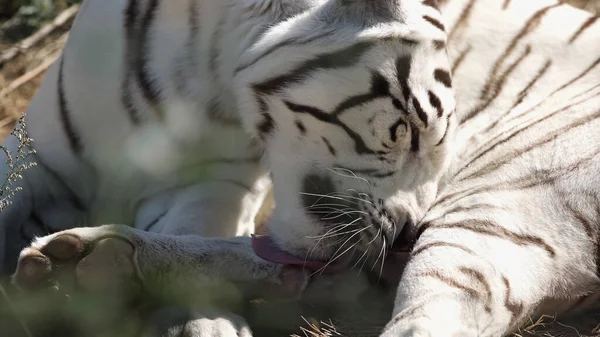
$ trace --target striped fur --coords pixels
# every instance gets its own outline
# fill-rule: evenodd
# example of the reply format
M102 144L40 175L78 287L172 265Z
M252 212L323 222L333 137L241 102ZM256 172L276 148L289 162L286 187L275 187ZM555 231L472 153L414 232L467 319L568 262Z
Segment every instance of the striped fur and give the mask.
M88 0L83 7L62 57L52 69L28 111L30 135L34 138L43 169L28 172L23 181L31 192L20 195L21 210L0 215L1 225L45 227L52 232L82 224L122 223L132 225L136 244L149 247L162 237L147 233L228 237L253 233L253 220L272 183L277 206L268 227L279 246L297 255L361 265L381 265L394 241L403 240L415 244L400 283L392 317L382 336L499 336L515 329L534 313L589 305L598 286L598 227L600 203L595 171L600 140L594 131L600 115L600 23L589 14L549 0L401 0L305 1L279 0L211 1L111 0ZM187 241L175 244L179 253L148 255L149 262L174 263L200 252ZM56 211L46 199L63 202L86 215L73 218ZM8 272L16 261L15 248L8 247L3 260ZM105 229L71 231L98 239ZM197 268L183 272L213 276L222 273ZM31 248L41 250L52 237L37 240Z
M442 180L437 199L419 224L405 237L415 244L398 291L394 316L383 336L500 336L519 327L536 314L579 309L596 304L595 294L599 284L598 263L598 237L600 210L597 170L600 139L596 135L600 103L600 26L593 15L551 1L449 0L442 7L450 38L448 47L451 58L459 124L456 137L457 157Z
M449 164L454 127L454 103L441 14L431 3L411 2L399 5L383 0L376 3L361 1L289 1L251 0L213 3L199 0L179 1L173 4L157 0L110 1L88 0L82 8L63 54L50 71L28 110L29 135L35 139L39 157L57 174L47 183L60 191L64 184L83 201L88 214L76 223L69 223L57 215L42 220L50 232L82 224L123 223L163 233L192 233L213 236L246 235L254 231L253 214L257 212L273 178L277 208L270 225L273 234L298 254L306 254L312 239L301 239L289 226L290 220L301 225L304 238L324 234L330 227L313 214L318 205L308 205L313 188L304 191L311 176L331 182L329 193L355 193L360 200L362 180L343 178L349 170L368 175L369 197L380 202L361 201L361 206L373 216L361 220L376 244L394 239L394 223L412 222L423 214L411 214L421 201L416 193L431 199L435 193L431 181ZM322 246L312 250L317 258L331 255L334 248L325 241ZM50 193L34 184L24 199ZM8 221L21 224L30 216L27 211ZM369 221L382 222L380 229L370 225ZM26 176L24 185L35 178Z

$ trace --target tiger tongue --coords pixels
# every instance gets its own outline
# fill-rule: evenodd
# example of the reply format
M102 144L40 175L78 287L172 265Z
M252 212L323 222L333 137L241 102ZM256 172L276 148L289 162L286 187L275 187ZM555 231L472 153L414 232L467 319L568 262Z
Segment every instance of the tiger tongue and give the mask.
M332 263L328 265L326 261L311 260L298 257L283 250L278 247L269 236L257 235L252 235L252 246L255 253L264 260L284 265L301 266L311 271L326 274L338 272L341 268L341 265Z
M309 260L298 257L279 248L277 246L269 236L252 235L252 246L255 253L264 260L284 265L295 266L301 266L311 271L323 274L332 274L337 273L345 269L347 265L343 263L332 263L327 266L327 262L315 260ZM410 256L411 245L405 244L401 244L393 247L386 257L385 267L381 269L379 277L391 285L397 285Z

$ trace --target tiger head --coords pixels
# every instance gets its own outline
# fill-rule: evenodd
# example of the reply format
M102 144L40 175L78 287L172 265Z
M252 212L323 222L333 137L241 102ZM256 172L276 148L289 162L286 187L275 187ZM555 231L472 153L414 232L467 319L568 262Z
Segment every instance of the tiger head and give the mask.
M376 258L383 248L392 244L404 227L418 221L434 200L439 179L452 157L451 146L456 125L453 113L455 106L446 47L446 36L440 14L433 1L400 0L332 0L270 28L245 55L236 77L240 109L247 127L263 143L273 180L276 206L269 228L274 240L291 253L313 259L333 259L350 250L361 256Z

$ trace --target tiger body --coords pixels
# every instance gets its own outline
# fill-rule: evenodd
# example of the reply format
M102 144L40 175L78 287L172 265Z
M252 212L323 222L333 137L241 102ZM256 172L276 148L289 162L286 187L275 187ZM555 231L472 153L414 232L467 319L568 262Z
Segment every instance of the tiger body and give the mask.
M551 1L451 0L440 4L441 18L433 1L379 1L368 10L357 1L251 1L233 4L222 2L111 2L91 1L84 5L62 57L54 66L28 112L28 130L42 164L25 174L24 186L45 186L49 169L62 177L60 188L53 179L48 189L68 198L66 213L42 197L21 192L15 205L28 205L38 216L13 208L0 216L33 229L39 217L52 232L79 224L132 223L137 230L120 229L120 235L136 249L136 270L148 278L157 269L204 282L214 278L280 277L281 268L256 258L227 239L205 239L252 234L254 217L269 190L272 173L277 207L269 227L280 246L293 253L335 259L353 247L357 258L376 264L395 239L414 242L411 258L401 278L390 321L382 336L499 336L517 328L533 314L592 303L599 281L597 272L599 215L597 160L600 138L595 132L600 102L600 26L591 14ZM91 243L113 232L112 226L67 231ZM22 253L16 280L29 255L38 253L58 236L53 235L39 239ZM362 224L341 240L327 241L327 234L351 223ZM226 261L196 265L187 263L200 254L212 254ZM311 221L310 209L336 215L338 222ZM370 223L347 213L369 214ZM195 238L172 236L166 234L196 234ZM364 198L380 205L371 210ZM19 233L8 229L4 239ZM158 248L172 247L170 255ZM392 19L403 24L386 26ZM156 38L161 48L151 48Z
M537 314L552 314L568 309L574 310L595 305L598 282L598 222L600 218L598 197L597 154L600 139L593 131L598 128L600 63L598 43L600 27L595 16L556 2L476 1L449 1L442 10L449 23L449 54L451 58L459 124L456 141L457 154L434 204L412 234L416 243L399 289L397 303L405 303L395 309L397 328L391 328L389 335L417 326L438 327L437 331L427 328L432 335L441 336L456 322L460 322L465 335L499 336L517 328ZM463 296L471 297L469 306L455 304L465 301ZM434 320L428 321L435 310L441 311ZM461 312L460 317L441 313ZM421 279L420 285L415 288L415 279Z

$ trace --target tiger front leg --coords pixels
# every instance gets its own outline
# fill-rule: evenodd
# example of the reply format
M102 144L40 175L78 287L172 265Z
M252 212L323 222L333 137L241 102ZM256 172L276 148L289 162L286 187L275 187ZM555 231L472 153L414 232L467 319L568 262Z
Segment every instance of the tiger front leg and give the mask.
M136 230L126 226L107 225L93 228L78 228L61 232L35 240L32 245L21 252L13 281L18 286L25 289L36 289L50 287L69 288L74 286L93 291L118 291L124 294L146 292L152 295L184 302L199 307L231 304L247 296L253 296L256 291L284 296L297 296L306 285L307 276L302 270L290 268L264 261L255 255L251 246L250 238L220 239L211 239L194 236L179 236L163 235Z
M518 240L519 235L511 236L508 230L486 221L468 221L456 223L435 223L424 224L424 231L415 246L398 288L392 319L385 328L381 337L499 337L519 327L523 320L533 316L540 303L545 299L552 297L553 286L556 282L556 274L548 273L555 258L555 252L542 240Z

